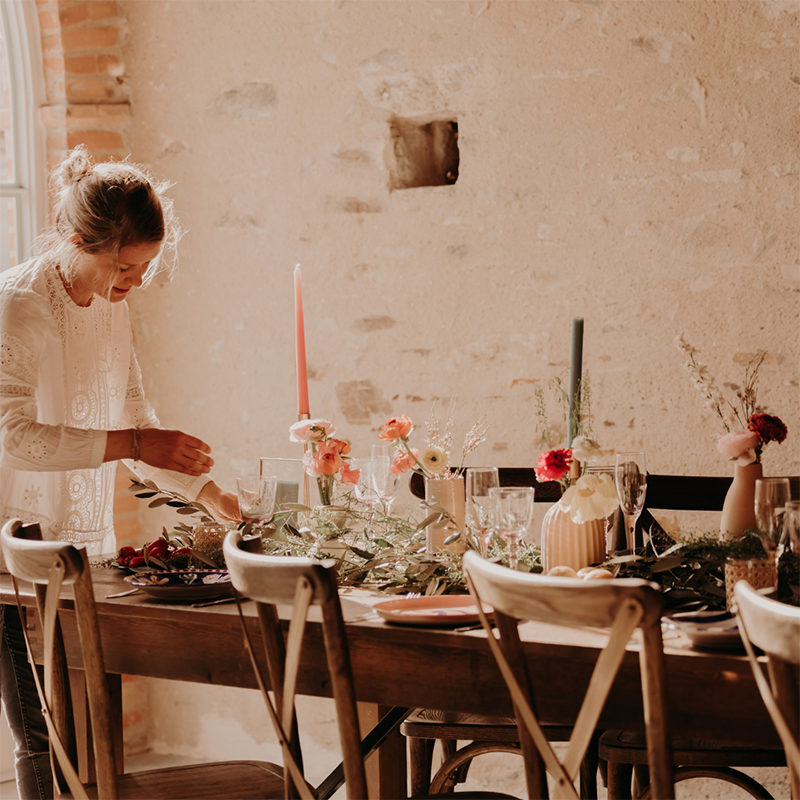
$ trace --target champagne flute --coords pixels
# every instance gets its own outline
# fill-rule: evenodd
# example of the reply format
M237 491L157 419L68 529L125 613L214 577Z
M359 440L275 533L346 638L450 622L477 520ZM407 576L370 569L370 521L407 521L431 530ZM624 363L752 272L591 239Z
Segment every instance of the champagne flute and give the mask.
M636 548L636 523L643 509L645 500L647 484L647 474L645 456L644 452L625 452L616 454L615 480L625 524L627 550L634 553Z
M236 478L240 512L244 521L252 523L258 527L270 521L273 512L277 487L277 476L245 476Z
M756 523L763 546L773 562L774 568L773 580L775 590L778 590L778 565L784 550L784 518L786 506L791 497L790 484L789 479L784 478L757 479L755 489L755 509Z
M489 489L492 525L500 537L506 541L508 552L508 564L510 569L516 569L518 564L519 545L528 529L533 512L534 496L534 489L530 487L503 487Z
M370 524L374 521L376 511L376 507L379 502L379 497L372 485L371 476L371 470L372 460L368 458L350 459L350 469L359 469L360 473L358 482L354 486L355 497L370 508Z
M467 520L473 536L479 544L481 556L487 559L489 543L493 535L491 521L491 511L489 493L489 488L499 488L499 468L467 468L466 480Z

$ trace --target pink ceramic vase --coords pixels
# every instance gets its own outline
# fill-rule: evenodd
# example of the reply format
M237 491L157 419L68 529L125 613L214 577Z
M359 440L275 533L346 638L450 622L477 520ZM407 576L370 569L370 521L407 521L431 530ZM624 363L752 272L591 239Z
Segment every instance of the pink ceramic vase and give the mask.
M555 503L548 511L543 520L540 547L544 575L555 566L568 566L576 571L584 567L603 562L606 556L605 520L601 519L579 524L572 521L568 512L561 507L559 503Z
M756 527L754 504L756 480L763 476L762 464L758 462L743 466L735 463L733 481L726 495L722 511L720 527L720 535L723 540L729 540L737 538L743 534L747 529Z

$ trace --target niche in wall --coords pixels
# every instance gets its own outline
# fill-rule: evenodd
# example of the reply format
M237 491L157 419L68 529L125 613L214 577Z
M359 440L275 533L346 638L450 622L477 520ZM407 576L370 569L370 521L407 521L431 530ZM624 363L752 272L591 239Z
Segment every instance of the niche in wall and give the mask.
M391 154L389 168L391 189L404 189L428 186L452 185L457 181L459 168L458 123L456 119L422 121L395 117L390 120Z

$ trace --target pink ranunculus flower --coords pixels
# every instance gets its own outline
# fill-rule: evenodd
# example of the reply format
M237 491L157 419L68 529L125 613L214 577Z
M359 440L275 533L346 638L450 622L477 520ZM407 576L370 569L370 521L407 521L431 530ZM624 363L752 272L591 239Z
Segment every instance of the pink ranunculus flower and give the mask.
M384 440L394 440L407 437L410 433L413 427L413 422L408 416L403 415L398 417L390 417L382 427L378 437Z
M333 438L329 438L323 443L328 447L330 452L335 452L340 455L348 455L351 451L351 447L349 443L345 441Z
M344 463L341 454L341 446L347 444L334 439L319 442L314 453L314 466L317 472L321 475L328 476L333 475L340 471Z
M756 461L756 454L755 449L760 442L759 436L756 432L750 431L738 431L726 434L720 437L717 444L717 448L720 453L732 459L737 459L741 465L746 465Z
M360 478L360 469L351 470L345 461L340 472L340 480L342 484L353 485L357 484Z
M399 475L404 473L409 469L415 466L416 461L419 457L419 449L412 449L410 453L403 450L398 451L394 457L389 470L394 474Z
M314 442L321 441L334 434L335 430L332 423L326 419L316 419L302 420L290 426L290 441L297 442Z

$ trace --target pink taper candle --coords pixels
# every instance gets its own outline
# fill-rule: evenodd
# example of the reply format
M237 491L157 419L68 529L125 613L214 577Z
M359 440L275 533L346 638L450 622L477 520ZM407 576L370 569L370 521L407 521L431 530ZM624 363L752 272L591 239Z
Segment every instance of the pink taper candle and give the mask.
M299 263L295 268L294 273L295 303L296 335L296 359L297 379L298 413L300 417L310 415L308 388L303 309L301 272Z

